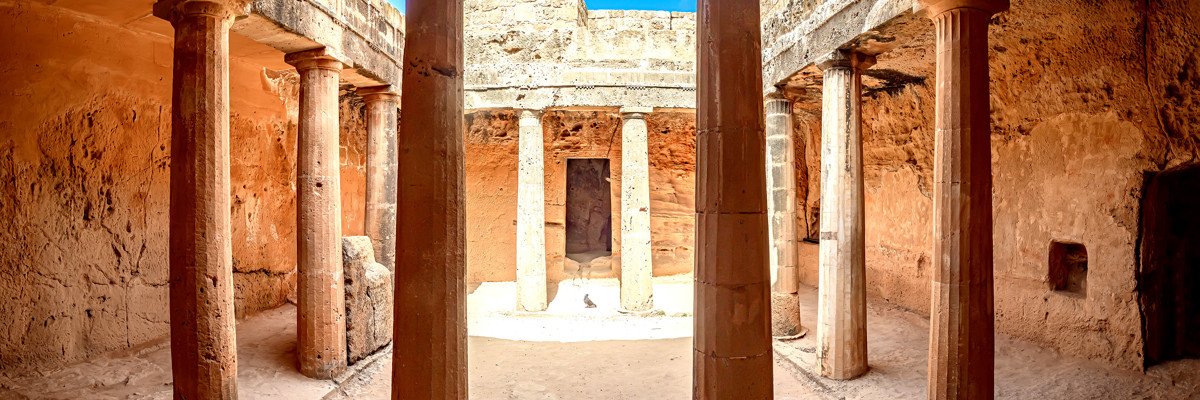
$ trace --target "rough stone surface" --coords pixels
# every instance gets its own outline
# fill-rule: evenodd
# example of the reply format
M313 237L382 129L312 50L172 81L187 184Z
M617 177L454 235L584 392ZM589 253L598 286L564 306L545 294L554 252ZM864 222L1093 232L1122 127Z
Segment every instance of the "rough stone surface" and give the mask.
M375 260L372 241L367 236L344 237L342 241L342 259L345 279L346 331L348 362L353 364L387 345L392 340L394 291L393 280L393 273Z

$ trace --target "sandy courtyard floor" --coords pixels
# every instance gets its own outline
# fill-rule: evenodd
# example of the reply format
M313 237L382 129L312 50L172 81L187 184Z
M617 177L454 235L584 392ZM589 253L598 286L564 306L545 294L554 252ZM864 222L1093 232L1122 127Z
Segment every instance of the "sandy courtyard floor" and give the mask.
M614 280L576 280L558 284L548 310L542 313L515 313L515 283L492 283L475 286L468 298L469 398L475 399L690 399L691 387L692 280L689 276L655 278L656 312L639 315L621 314L616 308L620 285ZM816 289L801 287L802 317L811 335L795 341L777 342L774 374L776 399L924 399L928 320L912 312L872 299L867 315L871 372L853 381L834 381L820 377L814 370ZM1109 369L1090 361L1066 356L997 334L996 395L1003 399L1200 399L1200 360L1177 361L1152 368L1146 374ZM239 394L246 399L387 399L390 391L391 357L390 348L351 367L351 371L334 380L311 380L299 374L295 366L295 306L288 305L242 320L238 326L239 354ZM0 399L170 399L170 352L163 340L136 349L52 370L0 375ZM586 294L599 306L586 309L581 298Z

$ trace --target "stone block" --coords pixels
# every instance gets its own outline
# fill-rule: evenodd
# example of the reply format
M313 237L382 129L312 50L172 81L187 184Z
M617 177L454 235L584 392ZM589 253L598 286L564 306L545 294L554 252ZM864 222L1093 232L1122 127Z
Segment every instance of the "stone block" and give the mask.
M392 338L393 320L393 274L383 265L375 262L372 241L366 236L343 237L343 260L346 302L346 338L348 350L348 362L352 364L370 355L390 342Z

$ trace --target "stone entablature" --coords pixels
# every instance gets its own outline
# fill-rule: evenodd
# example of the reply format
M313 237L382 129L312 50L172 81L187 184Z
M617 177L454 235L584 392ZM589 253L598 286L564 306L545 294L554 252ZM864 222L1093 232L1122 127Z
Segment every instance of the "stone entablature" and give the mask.
M347 65L341 79L346 83L360 87L400 85L400 63L404 45L404 16L384 0L258 0L251 4L250 15L235 22L232 31L289 54L324 47L327 53Z
M613 10L587 10L582 0L523 0L501 3L483 0L469 0L467 4L465 81L467 96L467 109L518 107L531 108L586 106L618 107L631 105L653 107L694 108L695 66L695 13Z

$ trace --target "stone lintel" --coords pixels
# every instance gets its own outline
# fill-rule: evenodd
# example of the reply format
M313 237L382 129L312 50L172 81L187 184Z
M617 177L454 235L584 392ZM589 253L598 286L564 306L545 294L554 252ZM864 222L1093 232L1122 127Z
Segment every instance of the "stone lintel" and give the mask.
M209 15L219 18L230 18L245 15L249 12L249 4L254 0L159 0L153 6L153 16L175 23L178 18L189 15Z
M526 108L513 108L514 112L516 113L519 118L536 118L540 119L543 114L544 114L544 110L540 109Z
M928 17L934 17L946 11L963 8L968 8L980 10L990 14L994 14L1008 10L1010 6L1010 0L919 0L914 8L914 11L919 11L923 9L928 12Z
M299 70L310 69L314 68L341 71L345 65L345 61L336 55L332 54L324 48L309 50L286 54L285 59L286 63L295 67Z
M623 119L644 119L647 114L651 113L654 109L651 107L623 107L620 109L620 113Z
M853 51L836 50L818 59L815 64L820 70L824 71L833 68L852 68L861 71L871 67L876 63L876 57Z

